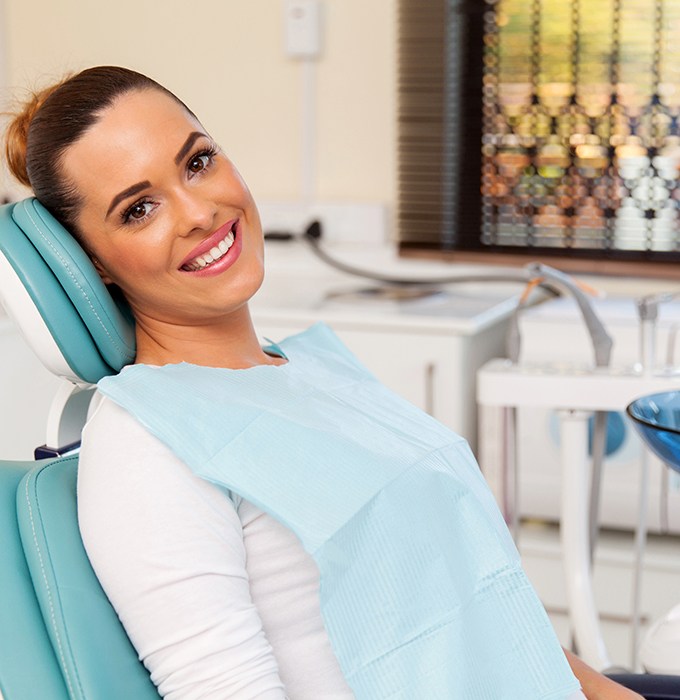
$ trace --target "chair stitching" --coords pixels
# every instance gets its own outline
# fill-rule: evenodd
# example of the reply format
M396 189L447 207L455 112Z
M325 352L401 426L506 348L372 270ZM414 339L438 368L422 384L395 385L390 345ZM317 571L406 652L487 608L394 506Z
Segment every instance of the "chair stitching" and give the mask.
M127 354L127 350L121 348L117 341L109 332L106 326L103 322L85 291L75 277L64 258L45 234L41 228L39 223L35 221L30 210L26 209L26 213L36 229L43 239L46 244L50 247L62 263L65 269L89 306L108 338L113 343L117 350L123 354Z
M64 655L59 632L57 625L51 591L47 578L41 550L37 541L36 526L33 514L29 493L29 479L26 480L25 492L26 500L28 507L34 545L38 555L44 585L47 592L48 599L52 624L57 641L58 651L64 673L71 697L74 697L74 692ZM79 682L77 683L82 697L83 692Z

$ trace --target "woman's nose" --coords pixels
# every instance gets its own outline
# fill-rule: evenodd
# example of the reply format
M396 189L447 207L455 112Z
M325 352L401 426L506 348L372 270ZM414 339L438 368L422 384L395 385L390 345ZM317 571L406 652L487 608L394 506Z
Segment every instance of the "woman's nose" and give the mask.
M177 200L177 223L179 228L178 235L187 236L195 231L212 231L215 226L215 218L217 211L216 203L209 198L192 192L183 192L178 195Z

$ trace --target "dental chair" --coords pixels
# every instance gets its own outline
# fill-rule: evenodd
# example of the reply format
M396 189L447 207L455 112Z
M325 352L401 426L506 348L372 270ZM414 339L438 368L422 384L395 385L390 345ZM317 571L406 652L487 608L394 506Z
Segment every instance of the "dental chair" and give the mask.
M38 455L51 457L33 462L0 462L0 622L0 692L5 700L158 700L158 694L93 573L79 535L76 507L77 454L58 455L73 449L86 418L94 384L103 376L117 372L134 358L134 330L130 315L113 301L82 249L34 198L0 207L0 299L44 364L65 382L55 399L47 425L48 445L39 449Z
M44 365L65 382L54 400L48 421L46 445L37 449L35 462L0 462L0 642L0 692L4 700L158 700L158 694L90 566L79 534L76 505L77 447L98 379L117 372L134 359L134 323L123 300L115 300L101 281L85 252L37 200L33 198L0 207L0 300ZM666 694L664 677L652 681L659 690L647 696L656 700L679 698L673 691ZM632 677L632 685L645 694L646 677Z

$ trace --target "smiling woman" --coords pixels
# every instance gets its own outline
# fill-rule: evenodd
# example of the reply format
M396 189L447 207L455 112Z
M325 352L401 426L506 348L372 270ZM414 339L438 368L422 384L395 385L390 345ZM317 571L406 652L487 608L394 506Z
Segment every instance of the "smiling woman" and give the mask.
M239 319L245 340L246 327L255 357L259 357L246 304L259 287L263 276L263 243L259 216L251 194L235 168L189 111L161 90L137 90L118 97L111 108L101 114L95 127L90 129L62 155L62 171L77 192L85 193L74 219L84 245L89 250L104 282L117 285L129 302L137 321L138 362L163 364L187 359L185 337L193 348L202 336L207 343L218 335L224 322L233 328ZM228 366L239 359L223 355L211 357L211 365ZM205 363L194 352L189 356L197 364Z
M121 290L133 312L138 350L134 365L99 383L102 401L84 429L78 476L78 516L83 540L94 570L161 695L170 699L317 700L457 697L484 700L574 700L584 697L522 567L503 520L464 440L383 387L323 325L262 349L247 308L263 277L263 238L257 209L246 184L197 119L180 101L149 79L123 68L93 68L65 81L20 114L9 133L8 156L14 170L79 238L104 282ZM637 697L599 676L591 698ZM594 674L575 666L584 685Z

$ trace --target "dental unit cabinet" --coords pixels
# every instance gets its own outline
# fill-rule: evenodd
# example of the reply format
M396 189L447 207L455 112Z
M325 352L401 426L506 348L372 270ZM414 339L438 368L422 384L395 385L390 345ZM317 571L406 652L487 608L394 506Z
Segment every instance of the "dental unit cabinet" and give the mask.
M664 294L653 338L641 352L640 338L646 335L636 298L598 299L593 305L614 340L611 366L594 368L591 349L572 302L560 298L526 311L522 320L522 353L517 363L495 359L478 372L478 398L482 439L479 452L480 464L518 538L526 566L565 644L573 638L583 659L602 671L614 664L630 666L637 664L638 622L643 629L675 603L680 570L680 541L677 536L651 537L645 551L645 528L639 526L647 510L649 523L658 533L678 533L677 483L657 459L648 455L622 412L635 397L680 387L680 375L668 363L666 350L678 327L680 307ZM591 488L593 413L608 411L607 454L600 491L599 526L624 528L627 532L599 534L593 561L590 548L598 529L590 532L588 513ZM535 520L560 522L559 535L549 525L537 526ZM521 518L531 521L519 528ZM658 349L653 360L650 347Z
M519 500L522 516L557 522L560 512L560 450L559 419L555 407L520 407L517 412L517 457L519 468ZM568 298L558 298L527 309L520 316L521 349L520 364L533 368L552 367L554 371L585 370L592 362L592 350L575 305ZM625 404L608 414L608 434L601 492L600 526L631 530L636 526L640 467L644 447L625 417ZM640 360L640 326L635 297L612 297L593 300L593 306L614 340L611 362L613 371L632 370ZM648 515L648 527L652 532L680 534L680 481L654 460L650 460ZM680 302L672 301L658 306L654 367L661 368L665 365L668 345L680 326ZM497 491L497 460L483 456L493 450L499 435L491 430L485 432L484 442L480 443L480 458L484 464L485 475ZM680 366L680 351L674 361Z

